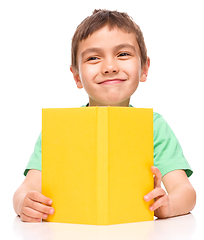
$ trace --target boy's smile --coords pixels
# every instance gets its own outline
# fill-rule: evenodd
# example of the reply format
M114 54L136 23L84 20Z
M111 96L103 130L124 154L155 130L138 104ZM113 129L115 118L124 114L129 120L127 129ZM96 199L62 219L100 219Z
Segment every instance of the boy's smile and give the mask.
M124 82L122 81L126 81L126 79L108 79L106 80L105 80L99 83L100 84L116 84L119 83L117 84Z
M77 55L78 69L76 70L71 67L78 89L84 87L89 96L89 106L129 106L130 97L136 90L140 81L145 81L148 70L149 64L148 64L141 70L141 60L139 47L137 43L135 35L132 33L127 33L117 28L110 30L108 26L105 26L92 34L87 39L83 40L79 43Z

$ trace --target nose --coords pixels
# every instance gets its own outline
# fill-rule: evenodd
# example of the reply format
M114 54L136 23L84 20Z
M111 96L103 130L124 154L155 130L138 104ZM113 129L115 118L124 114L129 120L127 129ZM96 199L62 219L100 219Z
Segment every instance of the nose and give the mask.
M117 61L111 60L107 61L104 61L102 68L102 73L105 75L110 74L114 74L119 72L119 68L116 62Z

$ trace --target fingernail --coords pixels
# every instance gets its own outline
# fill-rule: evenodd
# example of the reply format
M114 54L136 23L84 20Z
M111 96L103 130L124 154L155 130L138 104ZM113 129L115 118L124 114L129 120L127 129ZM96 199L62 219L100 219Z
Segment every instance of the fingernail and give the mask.
M54 209L51 209L49 212L51 215L54 214Z
M38 223L39 222L43 221L41 219L37 219Z
M145 201L148 201L149 199L148 195L145 195L144 198Z
M52 205L52 200L49 200L48 203L50 205Z
M43 215L43 219L45 219L49 216L46 214L45 214Z
M153 207L151 206L149 207L150 211L153 211Z

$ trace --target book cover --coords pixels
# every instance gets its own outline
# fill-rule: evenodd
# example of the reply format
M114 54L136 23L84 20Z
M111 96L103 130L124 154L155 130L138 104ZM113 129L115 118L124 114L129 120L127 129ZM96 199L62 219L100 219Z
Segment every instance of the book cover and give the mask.
M153 110L149 109L122 107L85 107L87 108L47 109L42 109L42 193L53 200L53 206L55 210L55 214L48 217L47 221L53 222L104 225L154 220L154 213L149 210L149 207L153 202L146 203L142 197L155 188L154 187L153 175L150 168L153 164Z

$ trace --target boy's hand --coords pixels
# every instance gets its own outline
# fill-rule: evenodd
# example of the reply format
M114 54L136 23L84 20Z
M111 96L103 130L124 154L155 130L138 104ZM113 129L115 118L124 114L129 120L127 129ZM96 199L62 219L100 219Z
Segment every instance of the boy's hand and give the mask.
M43 219L45 219L47 218L49 214L53 214L54 213L54 209L51 207L50 207L52 203L52 200L46 197L40 193L36 191L31 191L29 192L28 192L23 201L20 213L21 220L25 222L39 222Z
M165 190L162 189L161 186L162 175L158 168L157 168L153 166L151 168L152 173L155 175L154 178L154 190L144 196L144 200L147 202L148 202L153 199L155 200L154 204L151 205L149 209L152 211L155 211L154 215L159 218L166 218L169 216L170 210L170 204L169 197L166 193Z

